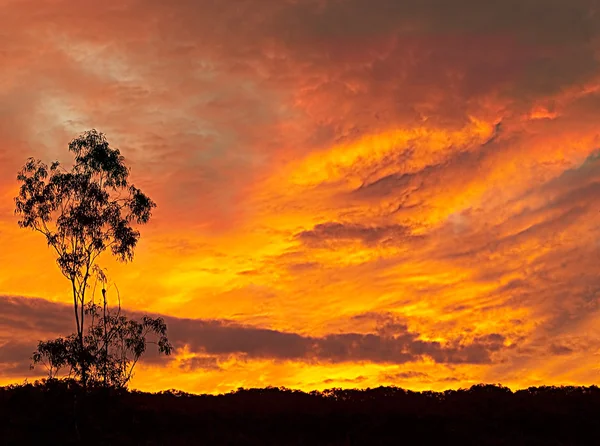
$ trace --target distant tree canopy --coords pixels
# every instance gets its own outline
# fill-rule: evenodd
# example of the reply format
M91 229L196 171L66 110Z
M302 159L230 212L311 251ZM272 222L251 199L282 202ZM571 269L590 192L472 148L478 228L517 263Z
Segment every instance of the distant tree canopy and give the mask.
M150 393L124 391L106 392L91 389L87 392L88 410L84 417L87 433L80 439L72 428L73 396L79 392L79 384L69 381L45 381L0 388L0 436L3 445L44 444L49 443L59 444L160 445L246 445L377 446L417 445L514 446L599 445L600 388L596 387L538 387L512 391L506 387L491 385L477 385L467 389L417 392L395 387L382 387L367 389L335 389L307 392L282 388L242 389L219 395L195 395L177 391Z
M49 374L53 376L53 370L68 365L85 386L91 373L101 369L104 383L128 382L131 372L122 372L120 377L108 380L108 368L122 369L124 351L129 351L132 365L145 350L145 335L152 331L160 337L159 348L162 353L170 354L171 347L166 338L166 327L161 319L144 318L141 323L130 321L119 313L112 315L107 306L105 283L106 279L95 264L99 255L109 249L113 256L124 262L132 260L141 233L132 225L142 225L147 223L156 204L139 189L129 182L130 171L118 149L111 148L104 134L91 130L70 141L68 149L74 156L74 163L68 171L56 161L49 166L30 157L17 176L21 186L15 201L19 227L32 229L44 235L49 246L55 251L60 272L71 282L76 333L69 337L40 343L33 359L35 364L46 359L50 363ZM102 331L94 324L98 315L98 308L88 293L90 279L95 274L103 283ZM124 346L119 354L115 353L115 339L120 339ZM86 316L91 317L91 324L86 325Z

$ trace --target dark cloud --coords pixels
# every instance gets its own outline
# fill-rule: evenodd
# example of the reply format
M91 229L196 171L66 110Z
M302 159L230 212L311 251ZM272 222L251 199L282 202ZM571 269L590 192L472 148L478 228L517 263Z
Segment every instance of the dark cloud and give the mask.
M401 225L371 226L350 223L328 222L329 223L317 224L313 229L304 231L296 234L296 238L308 246L319 247L324 247L333 242L355 241L359 241L368 246L384 243L400 243L410 236L410 228Z
M170 332L175 343L187 345L192 351L212 355L222 355L236 353L252 358L259 358L279 360L295 360L338 363L349 362L399 363L417 361L426 356L439 363L491 363L491 353L502 348L496 340L482 339L470 344L462 345L457 342L447 345L438 342L420 340L418 334L406 331L390 336L378 334L347 333L326 335L322 337L313 337L267 329L245 326L229 322L176 319L168 318Z
M351 320L355 326L358 323L364 323L373 328L376 333L382 336L394 336L408 331L407 319L391 313L377 312L367 312L352 316Z
M441 0L360 0L326 1L305 0L291 3L288 8L278 9L275 16L280 24L280 33L285 35L303 29L303 38L313 35L321 38L335 36L362 35L393 31L438 33L451 31L472 32L509 33L538 42L586 41L600 31L595 16L596 1L592 0L574 0L567 2L560 0L508 0L501 2L482 2L475 0L460 0L452 2Z
M561 345L552 343L550 346L549 351L552 355L569 355L573 353L573 349L565 345Z
M383 380L391 382L401 382L409 380L417 380L420 382L432 383L437 382L442 382L446 383L457 382L467 379L465 375L455 376L451 376L440 378L435 378L426 373L414 371L407 371L391 374L383 374L382 376Z
M466 117L466 99L487 94L495 90L520 102L560 91L562 86L581 83L595 75L598 65L592 41L600 31L600 25L594 0L563 1L515 0L496 2L428 0L399 1L393 0L374 0L316 1L306 0L276 6L262 2L250 11L247 3L241 2L237 13L255 18L235 36L225 39L238 46L248 34L255 39L256 47L247 47L247 53L260 60L264 47L274 46L282 51L281 59L263 59L264 64L271 67L273 76L280 79L282 70L295 62L315 73L315 78L324 72L330 74L315 88L347 103L352 101L367 111L375 112L369 101L379 106L379 114L408 115L424 96L433 99L440 92L446 93L435 111L449 118L453 112ZM346 84L358 80L363 86L361 94L346 88ZM227 14L227 20L235 20L236 12ZM361 127L366 127L365 117L367 113L362 113ZM391 101L379 101L387 95Z
M199 356L195 357L184 359L180 362L179 366L182 370L187 372L200 370L211 371L218 371L223 370L219 364L219 357L201 357Z
M358 384L363 382L367 380L368 378L364 376L358 376L354 378L339 378L341 379L332 378L326 379L321 382L324 384L342 383L349 384Z
M293 273L305 273L319 268L323 265L317 262L300 262L298 263L292 263L286 266L289 271Z
M0 296L0 334L4 331L12 333L26 333L34 336L40 332L47 336L53 336L64 335L66 331L70 330L74 328L72 309L66 306L53 303L43 299L33 298L25 298L14 296Z
M404 372L400 372L395 374L391 374L385 375L385 379L392 381L398 380L417 379L421 380L430 378L429 375L423 372L409 371Z
M0 375L15 376L26 376L32 374L30 367L31 361L30 359L35 348L35 343L18 340L10 340L3 343L0 340Z
M502 348L503 337L496 335L479 338L472 342L464 345L457 341L447 344L419 339L418 333L409 332L404 324L395 324L391 332L389 327L376 333L342 333L315 337L244 325L229 321L211 320L196 320L165 317L168 327L169 340L177 347L186 347L200 356L186 361L181 366L189 370L201 368L219 369L218 357L237 355L250 359L290 360L328 363L365 362L396 364L417 361L427 357L439 363L462 364L482 364L492 362L492 354ZM42 300L11 297L0 299L0 304L7 316L0 329L3 333L10 330L18 323L11 319L17 316L19 321L27 320L29 324L50 328L46 337L54 336L62 323L61 335L69 332L70 323L67 306L49 303ZM22 365L26 363L37 342L29 338L15 344L8 342L2 348L3 361L8 364L18 363ZM49 315L61 315L53 324L44 324ZM145 361L156 362L158 357L150 351ZM130 316L140 316L133 312Z

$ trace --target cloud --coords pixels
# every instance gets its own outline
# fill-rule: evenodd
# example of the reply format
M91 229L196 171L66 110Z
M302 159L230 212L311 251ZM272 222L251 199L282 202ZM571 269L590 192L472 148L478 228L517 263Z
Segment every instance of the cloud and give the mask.
M358 376L354 378L342 378L344 379L329 378L322 381L323 384L336 384L340 383L347 384L359 384L367 380L367 378L363 376Z
M187 359L181 360L179 366L181 370L188 372L193 372L198 370L211 371L218 371L223 370L219 364L219 358L215 357L206 356L204 357L194 357Z
M551 344L550 349L550 353L554 355L568 355L572 353L573 351L570 347L562 345Z
M72 318L72 309L66 306L53 303L43 299L33 298L26 298L15 296L0 296L0 323L2 327L2 332L17 333L21 334L26 333L32 335L42 333L47 336L58 336L75 327Z
M30 343L17 340L9 340L4 342L0 342L0 375L11 376L22 376L31 374L30 367L31 361L31 357L35 348L35 344Z
M215 355L240 354L252 359L292 360L340 363L345 362L403 363L419 360L426 356L439 363L490 363L491 353L500 349L501 345L496 341L482 340L466 345L444 345L438 342L422 341L417 334L406 331L392 336L357 333L329 334L322 337L314 337L220 321L176 320L169 318L169 329L174 342L187 345L193 352Z
M201 390L246 382L256 386L266 376L304 385L313 373L375 385L377 376L414 372L411 384L435 385L446 380L508 379L526 386L533 379L589 381L597 379L583 355L594 350L598 324L599 174L598 147L600 18L595 0L510 0L495 2L468 0L298 0L172 1L146 0L102 1L31 0L3 2L0 24L2 78L0 86L0 293L42 297L68 303L68 291L41 239L18 229L12 211L16 172L28 156L65 160L67 142L85 129L97 127L126 155L135 182L159 204L151 224L144 228L134 263L122 267L102 258L136 315L142 310L167 316L173 341L192 350L172 373L208 376ZM6 370L25 370L27 364L17 359L38 341L72 331L71 310L45 301L7 297L0 299L0 342ZM232 357L248 359L243 373L227 361ZM151 350L145 361L161 367L166 364ZM410 364L410 370L396 370L396 364ZM580 366L565 365L580 357Z
M245 325L230 321L208 320L196 320L166 317L169 338L176 348L185 348L199 356L183 360L179 366L187 371L196 369L220 370L218 358L236 355L251 360L297 361L323 363L367 362L386 364L400 364L419 361L427 357L439 363L460 364L484 364L492 362L492 354L502 349L503 336L495 335L479 338L472 343L462 344L457 341L447 344L419 339L419 334L408 331L406 326L396 324L394 333L381 331L377 333L339 333L316 337ZM26 320L28 324L35 325L41 330L48 328L47 337L55 336L55 329L62 328L62 335L68 334L68 306L46 302L40 299L11 297L0 299L0 304L5 311L0 330L1 334L9 332ZM29 337L28 341L6 342L0 349L5 366L12 370L14 362L22 369L35 347L35 341ZM148 357L151 362L156 362L157 356L151 353ZM53 315L57 317L54 324L47 324L48 319L52 319ZM138 317L138 313L131 313L131 317Z
M407 371L405 372L401 372L391 375L386 375L386 379L390 380L391 381L399 380L414 379L425 379L429 377L426 373L420 372L411 371Z
M359 241L365 245L370 246L382 243L399 243L410 236L410 228L399 225L379 226L369 226L358 224L334 222L329 222L315 225L313 229L300 232L295 237L308 246L318 247L321 246L327 246L329 242L346 242Z

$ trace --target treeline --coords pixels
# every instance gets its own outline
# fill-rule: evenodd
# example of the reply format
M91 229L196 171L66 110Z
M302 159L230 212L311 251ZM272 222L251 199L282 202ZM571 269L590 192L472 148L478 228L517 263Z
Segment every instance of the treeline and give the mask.
M362 390L333 389L310 393L282 388L242 389L223 395L193 395L175 391L152 393L102 388L82 390L74 381L44 381L0 388L0 442L4 445L14 444L193 445L406 445L435 444L488 445L600 445L600 389L596 387L538 387L513 392L504 386L478 385L469 389L440 392L414 392L394 387L384 387Z

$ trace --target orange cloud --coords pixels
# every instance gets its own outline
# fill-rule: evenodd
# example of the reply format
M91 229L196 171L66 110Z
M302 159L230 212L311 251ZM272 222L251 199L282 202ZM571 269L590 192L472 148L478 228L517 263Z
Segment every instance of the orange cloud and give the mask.
M593 383L597 376L595 353L599 347L597 262L600 245L598 186L600 179L598 116L600 112L598 49L600 22L591 0L475 2L365 0L277 2L273 0L222 2L131 0L122 1L0 0L2 35L0 93L0 296L0 305L10 309L0 321L0 383L26 377L28 352L37 339L69 331L69 319L55 313L69 300L67 289L42 238L17 228L12 199L17 189L15 174L28 156L67 161L67 141L88 128L99 128L127 156L135 182L160 205L144 231L133 264L124 265L102 258L130 311L164 314L179 347L169 363L151 357L140 367L134 386L154 390L175 387L185 390L219 392L243 386L284 385L303 389L394 384L417 389L459 387L487 380L514 386Z

